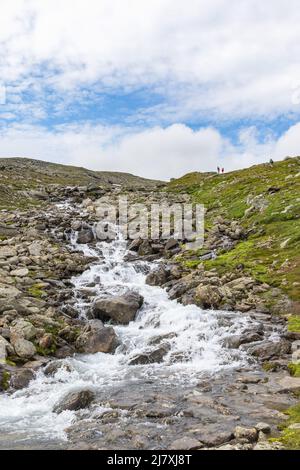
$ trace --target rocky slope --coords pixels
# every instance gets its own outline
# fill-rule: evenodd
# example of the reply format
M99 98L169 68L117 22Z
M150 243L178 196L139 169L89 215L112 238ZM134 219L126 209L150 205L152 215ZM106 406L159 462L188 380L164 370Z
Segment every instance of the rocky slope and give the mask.
M262 165L224 175L206 174L191 174L167 184L143 179L128 175L98 172L24 159L2 159L0 163L1 182L0 189L0 309L0 388L4 391L26 387L39 368L44 367L45 374L53 375L60 366L59 359L78 353L103 352L113 354L119 344L113 325L127 323L135 317L144 300L134 293L93 300L88 314L89 322L81 318L76 307L78 299L74 298L72 277L84 272L95 260L70 246L70 235L76 230L79 244L92 246L96 243L92 226L98 221L98 206L108 201L116 205L120 194L126 194L131 202L157 203L194 202L205 203L206 209L205 246L197 251L187 250L185 244L173 239L139 240L129 241L128 261L145 260L159 262L148 275L146 281L148 285L165 287L170 299L176 299L184 305L195 304L204 309L220 309L228 311L238 311L259 321L259 326L228 337L224 347L239 351L247 351L257 362L259 378L243 377L242 384L234 388L235 400L240 400L241 389L252 396L277 393L272 405L282 410L292 405L287 412L289 417L281 437L274 440L292 448L299 448L299 407L294 400L300 389L299 377L300 349L299 297L300 237L300 157L269 165ZM231 448L256 448L272 446L266 439L263 430L252 427L229 433L218 440L211 438L208 446L227 445ZM72 396L58 406L68 409L86 408L94 398L89 390L81 396ZM132 364L161 362L168 351L168 343L159 344L151 356L139 355ZM91 299L91 285L80 292L82 302ZM194 445L190 440L172 445L187 448ZM275 329L280 340L274 342L270 333ZM196 406L194 390L188 398ZM205 441L198 440L197 448L205 447ZM76 427L70 431L71 435L80 431Z

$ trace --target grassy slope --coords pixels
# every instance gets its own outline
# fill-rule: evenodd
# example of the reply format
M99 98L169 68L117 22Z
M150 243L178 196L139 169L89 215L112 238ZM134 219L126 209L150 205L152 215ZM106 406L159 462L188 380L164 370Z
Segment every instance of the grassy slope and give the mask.
M212 174L191 173L168 184L168 190L172 192L185 192L190 194L194 201L202 203L207 207L206 226L207 230L212 226L217 216L222 216L226 219L237 220L249 233L247 239L240 242L233 250L219 255L216 260L205 262L206 268L216 268L220 272L231 270L239 263L244 263L245 271L258 280L266 282L275 287L279 287L295 301L295 308L299 308L300 290L300 157L277 162L272 166L268 164L259 165L222 175ZM260 195L269 205L262 211L257 210L245 217L245 211L252 203L247 203L247 199ZM280 246L286 241L285 247ZM270 188L277 188L276 192Z

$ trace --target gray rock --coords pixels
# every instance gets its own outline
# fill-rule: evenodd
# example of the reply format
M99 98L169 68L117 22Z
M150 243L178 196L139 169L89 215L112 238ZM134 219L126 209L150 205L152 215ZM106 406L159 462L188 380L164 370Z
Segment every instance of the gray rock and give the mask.
M26 387L27 387L31 380L33 380L35 376L34 372L30 369L28 368L24 368L16 372L11 375L10 384L11 387L16 390L22 389Z
M25 359L29 359L33 357L36 353L36 349L32 342L29 341L23 338L18 338L13 342L13 346L15 351L18 356Z
M89 331L83 333L77 338L76 343L76 347L80 352L85 353L91 354L100 352L107 353L113 353L118 345L118 341L116 333L112 327L103 327L98 329L92 329Z
M196 450L201 448L204 447L203 443L199 441L196 439L189 437L184 437L174 441L170 446L169 449L172 450Z
M144 364L159 363L163 361L163 359L170 349L170 346L167 344L163 344L158 348L152 351L145 353L140 354L136 356L132 359L130 360L129 365L139 365Z
M260 422L256 424L255 428L256 428L258 432L261 432L265 434L269 434L271 432L271 428L269 424L261 422Z
M58 414L66 410L77 411L77 410L87 408L91 403L94 400L95 396L93 392L89 390L82 390L77 392L72 392L67 395L53 408L53 412Z
M160 286L164 284L168 281L169 273L169 271L163 266L159 266L152 271L147 275L146 280L145 279L146 284L153 286Z
M167 242L165 246L165 250L167 250L168 251L178 247L179 243L177 242L179 241L173 238L170 238Z
M94 235L93 230L89 228L90 229L84 229L79 232L78 231L77 243L81 244L85 244L92 243L94 240Z
M133 291L130 291L122 295L111 297L104 299L99 299L94 302L93 312L96 318L98 318L104 321L111 320L115 323L126 324L135 319L136 314L139 309L143 303L143 297L139 294Z
M249 442L256 442L258 438L258 430L255 428L248 428L240 426L237 426L235 429L234 435L236 439L240 440L241 439L245 440Z
M250 354L263 360L267 360L276 357L281 357L285 354L289 354L291 346L289 342L285 340L282 340L277 342L267 341L251 347L247 350Z
M150 242L147 240L143 240L141 244L139 246L138 251L138 255L140 256L144 256L153 254L153 251Z

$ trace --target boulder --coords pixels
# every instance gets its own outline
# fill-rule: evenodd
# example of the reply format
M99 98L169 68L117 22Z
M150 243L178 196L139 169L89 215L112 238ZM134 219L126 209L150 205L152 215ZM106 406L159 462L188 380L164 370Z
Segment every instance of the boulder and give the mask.
M168 281L169 273L169 271L163 266L159 266L153 270L147 275L146 280L145 279L146 284L153 286L160 286L164 284Z
M256 442L258 438L258 431L255 427L251 428L241 427L243 426L237 426L235 429L234 435L236 439L240 440L241 439L245 440L249 442Z
M10 332L12 341L16 338L20 337L30 341L31 340L35 338L37 333L37 329L28 321L26 321L21 318L18 319L12 322L12 327L11 325Z
M82 353L92 354L100 352L105 353L113 353L118 345L118 341L116 333L112 327L104 327L102 322L98 322L102 324L98 327L92 326L89 331L83 332L77 339L75 344L77 349Z
M89 390L82 390L77 392L72 392L67 395L53 408L53 412L58 414L66 410L75 411L86 408L90 405L93 400L94 400L95 396L93 392Z
M195 293L195 300L197 305L205 309L208 308L217 308L219 305L221 300L221 296L217 287L215 287L208 285L200 285L196 288Z
M28 276L29 272L30 271L26 268L20 268L15 270L14 270L10 272L10 275L13 276L20 277L24 277Z
M34 374L33 370L32 370L28 368L23 368L16 372L11 375L10 384L11 387L16 390L22 389L28 386L29 382L34 379L35 374Z
M88 228L89 229L84 229L78 232L77 241L77 243L81 244L85 244L92 243L94 239L94 234L92 229Z
M29 359L33 357L36 353L36 349L32 342L29 341L23 338L18 338L13 342L13 346L16 354L20 357L25 359Z
M140 256L144 256L153 254L153 251L150 242L147 240L142 240L142 243L139 245L138 250L138 255Z
M93 308L93 312L95 317L100 319L104 321L111 320L115 323L123 324L127 324L131 321L134 320L137 312L143 303L143 297L139 294L133 291L131 291L119 296L115 296L103 299L99 299L95 301Z
M179 245L178 240L174 239L175 238L170 238L167 242L165 246L165 250L167 250L168 251L178 247Z

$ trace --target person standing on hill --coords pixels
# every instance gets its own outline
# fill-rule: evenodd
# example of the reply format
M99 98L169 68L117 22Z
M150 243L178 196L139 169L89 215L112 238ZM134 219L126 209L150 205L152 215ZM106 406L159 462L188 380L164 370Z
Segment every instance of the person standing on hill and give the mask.
M222 169L222 175L224 172L224 166Z
M217 170L218 174L220 174L220 167L218 165Z

